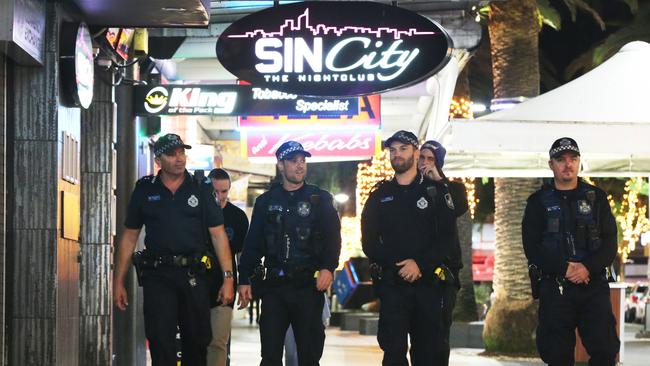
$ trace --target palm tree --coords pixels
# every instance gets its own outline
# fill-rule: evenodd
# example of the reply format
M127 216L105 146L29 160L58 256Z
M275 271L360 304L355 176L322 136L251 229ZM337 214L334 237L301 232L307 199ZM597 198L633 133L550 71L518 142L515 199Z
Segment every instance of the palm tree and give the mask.
M536 349L533 337L537 321L536 312L537 305L532 298L527 277L527 265L521 240L521 221L527 197L538 188L540 183L538 179L526 179L496 178L495 183L495 217L496 237L494 281L495 300L487 316L483 334L486 350L499 353L534 354ZM535 0L509 0L501 2L493 2L490 6L488 28L491 44L492 68L495 98L523 97L533 97L539 94L539 77L538 34L540 27L538 20L537 4Z
M457 294L456 302L453 312L453 320L461 322L469 322L478 320L477 306L474 291L474 287L472 269L472 237L473 221L469 210L457 218L457 227L461 252L461 258L463 266L459 272L459 279L461 286ZM466 100L471 100L470 95L469 68L466 64L458 77L454 93L454 99L459 101L462 97Z
M469 322L478 320L478 316L472 274L472 220L469 210L457 218L457 226L461 250L462 262L464 265L459 274L459 279L461 284L461 288L458 292L456 302L453 313L453 321Z

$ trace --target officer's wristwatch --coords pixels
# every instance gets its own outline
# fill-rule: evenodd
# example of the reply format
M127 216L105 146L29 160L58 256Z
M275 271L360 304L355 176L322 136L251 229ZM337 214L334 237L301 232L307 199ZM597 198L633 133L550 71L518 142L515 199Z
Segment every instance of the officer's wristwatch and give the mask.
M233 271L224 271L223 274L223 278L225 279L230 278L234 278L234 276Z

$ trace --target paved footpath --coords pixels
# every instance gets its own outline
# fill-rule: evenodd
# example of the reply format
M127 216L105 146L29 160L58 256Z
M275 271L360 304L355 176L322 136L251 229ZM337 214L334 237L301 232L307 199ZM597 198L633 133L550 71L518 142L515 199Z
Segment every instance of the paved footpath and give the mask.
M327 331L325 350L321 362L321 366L358 366L381 365L382 353L377 345L375 336L366 336L360 335L356 332L342 331L331 326ZM259 331L256 325L249 325L243 312L236 312L233 320L232 345L232 366L251 366L258 365L260 361ZM483 349L454 348L451 353L450 366L522 366L545 365L540 359L520 359L488 357L481 356ZM650 339L636 339L635 334L643 327L638 324L626 324L625 338L626 342L625 361L624 366L645 366L650 365Z

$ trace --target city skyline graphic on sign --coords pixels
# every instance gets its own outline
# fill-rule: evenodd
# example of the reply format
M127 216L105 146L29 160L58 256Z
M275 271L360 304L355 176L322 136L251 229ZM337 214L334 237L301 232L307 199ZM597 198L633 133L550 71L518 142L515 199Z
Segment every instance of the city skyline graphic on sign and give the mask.
M260 36L263 38L268 38L280 36L284 36L285 30L290 31L296 31L307 30L311 31L314 36L323 35L328 35L330 32L339 36L346 32L352 32L355 34L373 34L378 38L382 38L382 33L387 34L392 34L395 40L400 40L404 35L408 37L426 35L434 35L440 32L419 31L413 27L406 30L400 30L396 28L385 27L381 27L374 29L368 27L354 26L345 26L341 28L334 26L328 26L324 24L318 24L314 26L310 25L309 8L306 8L303 14L294 19L286 19L283 25L275 32L268 32L262 29L257 29L240 34L228 35L228 38L253 38Z

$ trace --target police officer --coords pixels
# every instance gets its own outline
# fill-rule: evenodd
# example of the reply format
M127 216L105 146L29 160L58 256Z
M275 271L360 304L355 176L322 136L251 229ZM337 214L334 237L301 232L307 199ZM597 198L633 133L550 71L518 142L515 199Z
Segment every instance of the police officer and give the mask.
M434 140L430 140L421 145L418 163L418 168L422 175L430 179L445 185L449 191L453 202L454 212L457 221L462 220L463 215L467 214L469 209L467 201L467 196L464 184L457 182L447 180L442 170L446 153L446 149L438 142ZM443 309L442 313L443 317L442 338L440 353L436 360L435 365L440 365L447 366L449 362L450 349L449 338L452 321L453 310L456 302L456 295L461 286L459 276L460 269L463 267L459 236L457 235L451 252L443 262L452 275L451 278L446 278L442 281L443 295ZM468 215L464 219L472 221Z
M440 283L443 262L455 244L455 218L451 196L444 185L426 178L417 171L416 164L419 156L417 136L407 131L398 131L384 143L390 152L391 165L395 171L394 179L378 184L368 197L361 216L362 244L365 253L371 262L371 270L376 291L381 303L378 333L378 342L384 352L383 365L408 365L407 355L409 335L411 340L411 364L417 366L433 366L439 356L442 327L442 289Z
M252 298L252 290L258 292L262 301L262 311L260 322L262 366L281 366L284 341L288 326L292 326L296 338L299 364L303 366L318 365L323 351L325 335L322 315L324 300L323 292L331 285L334 271L338 265L341 242L339 218L329 193L315 186L304 183L307 170L305 158L312 156L299 142L287 141L276 150L277 166L282 176L282 183L273 185L269 191L261 195L256 201L252 216L250 229L244 244L239 271L239 306L244 308ZM264 257L265 276L262 285L251 289L249 280L262 257ZM258 273L254 281L261 280Z
M236 255L240 253L243 246L243 242L247 232L249 223L244 211L227 200L231 186L231 179L229 174L223 169L218 168L211 171L208 176L214 190L215 198L223 211L225 231L228 237L232 256L231 260L232 268L236 268ZM211 296L211 318L212 338L207 351L208 366L227 366L229 358L229 344L233 311L233 303L227 304L217 301L217 296ZM217 294L223 283L222 270L212 270L212 293ZM237 280L235 271L235 282Z
M537 347L542 360L551 365L574 365L575 329L577 327L586 349L590 356L589 365L615 365L620 343L616 333L615 319L612 313L608 283L605 276L606 268L614 260L617 250L617 227L605 194L602 190L579 179L577 175L580 168L580 151L575 139L564 137L555 141L549 152L549 165L554 177L528 198L522 225L523 242L525 253L532 271L533 293L539 297L539 324L537 330Z
M206 365L206 348L211 338L209 313L210 309L208 277L205 272L211 263L207 254L210 240L226 277L218 295L219 301L230 304L234 296L231 256L227 238L224 230L222 213L211 194L210 186L206 183L207 189L193 179L185 169L186 161L185 149L192 148L182 142L178 135L168 134L158 139L154 145L155 162L161 168L157 176L145 176L137 182L129 202L124 232L119 245L114 284L114 301L119 310L125 310L128 305L128 298L124 282L142 226L146 226L145 244L146 250L133 257L143 289L145 330L154 366L176 366L176 339L177 325L181 331L183 365L202 366Z

